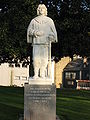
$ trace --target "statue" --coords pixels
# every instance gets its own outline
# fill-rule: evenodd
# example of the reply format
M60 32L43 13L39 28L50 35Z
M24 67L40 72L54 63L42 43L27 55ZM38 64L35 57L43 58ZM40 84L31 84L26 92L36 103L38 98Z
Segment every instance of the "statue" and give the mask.
M48 65L49 64L50 66L51 58L51 43L53 42L57 42L57 34L53 20L51 18L47 17L47 9L45 5L44 4L40 4L37 9L37 14L38 16L31 20L31 21L28 27L27 32L27 41L28 43L32 43L33 49L33 59L34 73L34 77L35 79L39 77L46 78L44 77L48 77L45 74L46 68ZM52 67L49 67L49 73L51 68Z

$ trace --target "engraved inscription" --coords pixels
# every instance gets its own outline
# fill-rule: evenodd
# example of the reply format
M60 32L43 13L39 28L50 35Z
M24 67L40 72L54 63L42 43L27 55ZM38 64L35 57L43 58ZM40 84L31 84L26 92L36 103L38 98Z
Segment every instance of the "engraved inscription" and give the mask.
M42 103L46 102L46 103L50 101L52 97L53 96L56 94L51 93L52 90L50 86L48 87L43 87L45 86L39 87L35 86L34 88L34 86L30 86L27 91L26 94L26 96L29 98L27 99L33 102L44 102Z

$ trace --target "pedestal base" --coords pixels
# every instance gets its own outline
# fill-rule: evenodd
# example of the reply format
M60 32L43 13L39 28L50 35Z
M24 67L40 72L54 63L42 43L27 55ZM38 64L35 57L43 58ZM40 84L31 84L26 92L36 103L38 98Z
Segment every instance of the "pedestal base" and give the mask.
M49 78L44 79L40 78L35 79L33 78L29 78L29 84L32 85L52 85L52 80Z
M44 80L38 80L38 81L34 80L33 80L28 83L30 84L25 84L24 93L24 120L56 120L56 89L55 85L49 84L49 82L45 82ZM36 81L36 85L35 82L35 81ZM42 81L44 82L41 82ZM39 82L41 83L38 83Z

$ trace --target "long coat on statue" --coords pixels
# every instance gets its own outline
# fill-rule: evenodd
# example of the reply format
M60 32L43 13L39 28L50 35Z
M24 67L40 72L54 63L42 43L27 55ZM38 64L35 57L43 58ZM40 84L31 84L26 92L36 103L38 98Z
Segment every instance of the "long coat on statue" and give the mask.
M49 52L50 52L49 48L50 49L49 47L52 41L53 42L57 42L57 34L54 23L52 19L46 16L40 15L42 16L38 16L33 19L30 23L27 30L27 41L28 43L32 43L33 47L33 59L34 69L44 69L47 67L49 56L50 58ZM38 32L38 31L43 33L43 35L39 36L35 36L35 33ZM49 36L53 36L53 39L51 40L50 41Z

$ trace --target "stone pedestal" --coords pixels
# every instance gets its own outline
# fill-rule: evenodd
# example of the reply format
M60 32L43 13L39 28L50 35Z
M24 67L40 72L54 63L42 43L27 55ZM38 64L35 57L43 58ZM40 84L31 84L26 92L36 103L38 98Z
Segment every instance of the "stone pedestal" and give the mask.
M38 82L35 81L37 80L31 80L29 84L25 84L24 93L24 120L56 120L56 86L54 84L50 84L52 83L48 80L45 80L47 81L45 85L45 81L44 80L38 80Z

